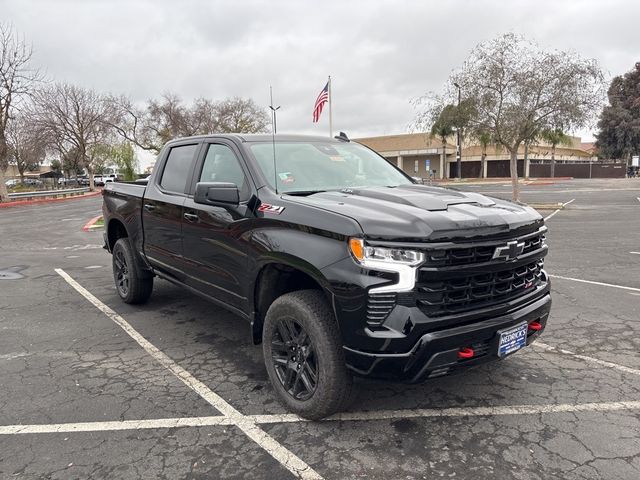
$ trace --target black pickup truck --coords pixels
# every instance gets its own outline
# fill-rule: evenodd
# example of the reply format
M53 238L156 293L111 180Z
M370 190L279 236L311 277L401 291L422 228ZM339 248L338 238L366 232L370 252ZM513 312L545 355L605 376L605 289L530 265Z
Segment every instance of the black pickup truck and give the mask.
M112 253L114 279L120 296L126 303L143 303L151 296L155 276L171 281L230 310L249 321L253 342L262 343L266 369L279 398L291 411L316 420L345 408L353 392L352 375L411 382L442 376L507 356L535 340L545 328L551 304L549 279L542 266L547 250L544 221L533 208L477 194L419 184L375 152L342 136L332 139L306 136L266 135L210 135L173 140L164 147L146 184L109 183L104 190L105 247Z

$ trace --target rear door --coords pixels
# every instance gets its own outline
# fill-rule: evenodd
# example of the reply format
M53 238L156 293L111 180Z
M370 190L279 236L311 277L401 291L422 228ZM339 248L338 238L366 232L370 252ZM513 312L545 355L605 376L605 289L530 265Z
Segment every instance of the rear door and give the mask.
M238 207L227 207L196 204L191 194L184 202L183 232L184 254L188 267L186 283L198 290L231 306L241 309L246 305L246 294L248 262L246 240L242 237L244 222L248 219L238 211ZM240 159L239 152L232 142L210 140L202 146L201 158L194 173L193 191L197 182L226 182L235 184L239 187L241 204L248 201L254 188Z
M172 144L163 154L159 168L162 169L147 186L143 202L143 211L142 215L144 234L144 248L145 254L152 265L156 268L182 281L185 279L185 265L183 257L182 230L183 207L187 194L188 184L192 177L195 163L200 146L197 142Z

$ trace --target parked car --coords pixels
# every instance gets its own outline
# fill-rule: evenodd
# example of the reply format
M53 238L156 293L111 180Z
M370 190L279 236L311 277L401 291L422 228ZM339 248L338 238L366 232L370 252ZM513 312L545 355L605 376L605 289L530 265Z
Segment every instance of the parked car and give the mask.
M8 187L14 187L21 182L20 181L19 179L10 179L5 181L5 185Z
M44 183L42 180L34 178L25 178L22 183L25 185L32 186L40 186L44 184Z
M126 303L146 303L152 292L154 275L168 280L223 306L249 321L254 343L262 343L265 366L278 398L290 411L316 420L345 408L351 397L353 375L399 381L416 382L453 373L490 361L502 359L533 342L545 329L551 305L549 278L542 267L546 251L544 219L530 207L478 194L420 185L376 153L341 136L336 139L279 135L217 135L186 138L169 142L162 151L146 186L134 183L110 183L104 190L105 247L111 252L114 279L119 296Z
M114 174L110 174L108 175L102 175L94 176L94 184L97 186L103 186L111 182L111 183L117 181L117 176Z

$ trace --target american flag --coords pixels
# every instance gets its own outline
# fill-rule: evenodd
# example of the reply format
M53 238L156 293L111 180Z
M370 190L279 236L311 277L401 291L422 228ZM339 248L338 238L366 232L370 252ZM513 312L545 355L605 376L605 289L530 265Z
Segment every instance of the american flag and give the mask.
M324 104L329 100L329 83L327 83L316 99L313 112L313 124L318 122L323 109Z

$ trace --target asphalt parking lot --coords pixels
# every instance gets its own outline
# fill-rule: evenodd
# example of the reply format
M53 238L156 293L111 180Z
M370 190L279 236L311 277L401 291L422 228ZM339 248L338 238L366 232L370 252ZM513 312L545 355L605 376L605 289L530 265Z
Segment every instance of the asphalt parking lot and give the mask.
M569 181L524 187L524 201L569 203L564 210L541 212L549 218L547 270L552 275L554 304L549 324L539 343L504 360L459 375L412 386L359 381L360 395L348 413L320 422L307 422L287 413L276 401L263 366L260 349L249 342L249 327L239 318L164 281L157 281L151 301L142 307L121 304L113 284L109 256L101 247L102 231L82 232L82 226L100 211L101 197L0 210L0 478L223 478L428 479L436 477L474 479L640 479L640 253L640 179L618 180ZM506 198L511 195L508 185L469 185L464 188Z

